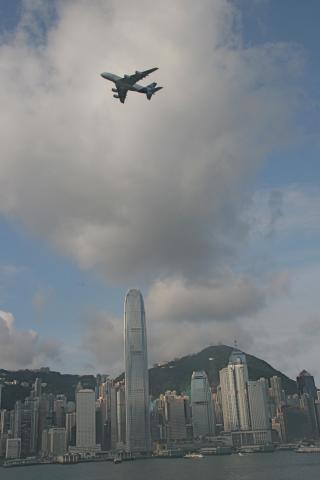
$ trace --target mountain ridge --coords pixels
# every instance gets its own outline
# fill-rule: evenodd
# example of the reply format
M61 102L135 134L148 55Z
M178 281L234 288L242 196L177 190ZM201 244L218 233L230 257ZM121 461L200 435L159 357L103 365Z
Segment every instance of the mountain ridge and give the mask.
M193 371L202 370L206 371L210 384L215 387L219 382L219 371L227 365L230 355L234 348L226 345L214 345L205 348L199 352L156 365L149 369L149 378L150 392L153 399L168 390L174 390L178 393L190 393L191 376ZM16 400L24 400L30 393L32 384L38 376L46 386L43 392L57 394L65 394L69 400L74 400L74 393L76 386L79 381L83 382L86 387L95 388L95 377L91 375L79 375L65 374L49 370L44 371L34 370L24 370L12 371L0 369L0 381L5 383L2 395L2 408L12 409ZM296 393L296 382L263 360L244 352L247 358L249 380L256 380L262 377L269 378L275 375L282 377L283 388L287 394ZM121 381L124 377L124 372L115 379ZM9 386L6 382L13 382Z
M217 386L219 382L219 371L227 365L230 356L234 348L226 345L213 345L206 348L197 353L185 356L163 364L159 364L149 369L150 389L153 396L157 396L167 390L175 390L179 393L189 393L192 372L198 370L203 370L208 374L209 383L213 386ZM269 378L275 375L281 377L284 391L288 394L296 393L296 382L280 371L276 369L264 360L244 352L247 359L249 378L251 380L257 380L262 377Z

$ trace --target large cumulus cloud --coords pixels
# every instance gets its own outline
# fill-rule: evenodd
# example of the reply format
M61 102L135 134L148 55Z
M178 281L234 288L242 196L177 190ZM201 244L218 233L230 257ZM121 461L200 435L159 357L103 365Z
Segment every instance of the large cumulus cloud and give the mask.
M232 28L236 15L230 2L217 0L213 2L164 2L155 8L151 3L142 1L138 9L130 2L92 2L72 1L57 3L57 18L42 42L34 46L30 28L35 32L38 16L25 15L17 35L1 45L1 140L2 150L0 183L1 211L5 214L15 216L85 268L99 267L112 280L132 278L147 279L180 274L188 277L209 272L214 265L233 255L237 246L246 235L247 226L240 216L247 200L242 188L265 154L280 143L290 134L290 119L296 104L296 90L293 78L300 68L299 56L286 45L270 45L258 48L244 48ZM102 70L111 70L121 74L154 65L161 67L153 78L166 87L150 103L138 95L129 94L126 105L121 105L112 98L109 84L98 76ZM45 2L31 3L33 12L41 5L41 16Z
M249 278L231 273L229 279L222 273L231 268L241 245L247 237L249 226L244 213L250 201L251 180L266 154L291 139L294 133L292 120L299 103L298 78L303 68L301 54L295 45L275 44L247 47L241 43L241 18L232 3L224 0L160 2L155 6L151 1L132 1L69 1L53 3L42 1L26 2L21 21L16 33L1 42L0 139L2 151L0 163L0 213L16 219L86 269L97 268L110 281L123 284L151 282L149 303L154 311L154 325L163 347L170 336L166 323L169 319L188 323L188 327L166 353L203 345L213 329L220 340L243 334L238 319L255 313L264 306L268 292ZM111 86L98 75L105 70L121 74L154 66L161 67L151 78L165 87L149 102L141 96L129 93L124 106L111 97ZM112 343L112 331L119 342L115 318L108 316L106 321ZM97 339L88 328L87 345L98 343ZM94 315L93 326L101 326L103 317ZM224 325L223 320L233 320L235 325Z

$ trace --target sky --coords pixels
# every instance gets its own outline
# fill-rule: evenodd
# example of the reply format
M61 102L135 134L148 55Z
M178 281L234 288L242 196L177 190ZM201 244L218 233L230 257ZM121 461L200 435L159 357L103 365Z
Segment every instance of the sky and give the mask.
M235 340L242 350L261 357L293 378L304 368L314 375L320 386L319 348L320 335L319 290L320 267L319 108L320 59L318 54L320 6L318 0L217 0L161 2L156 4L148 1L82 0L0 0L0 367L9 369L49 367L64 372L117 374L123 370L123 301L129 288L140 288L145 298L150 364L189 354L218 343L232 345ZM150 78L164 88L150 100L130 92L124 106L112 97L112 85L99 76L105 70L121 75L156 66L160 68Z

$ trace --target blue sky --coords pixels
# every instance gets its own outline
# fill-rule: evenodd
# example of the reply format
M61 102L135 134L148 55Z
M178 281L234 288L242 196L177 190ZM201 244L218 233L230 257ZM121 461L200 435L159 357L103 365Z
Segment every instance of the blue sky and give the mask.
M319 255L319 86L320 73L318 20L320 9L318 0L204 1L202 6L160 6L157 12L146 3L142 19L129 4L121 10L116 2L80 2L0 1L0 45L5 89L0 99L3 154L0 172L1 190L0 285L3 337L8 334L11 355L0 353L0 363L6 368L35 367L45 363L60 371L119 371L122 367L122 308L125 292L131 287L140 287L146 299L150 341L150 361L167 360L220 341L231 344L237 336L239 345L292 375L306 367L320 380L316 347L320 334L320 323L317 287L320 272ZM149 104L131 94L124 106L114 103L109 88L99 77L100 70L127 73L156 63L160 68L154 79L166 87ZM24 334L27 338L24 356L17 354ZM295 353L295 366L288 360Z

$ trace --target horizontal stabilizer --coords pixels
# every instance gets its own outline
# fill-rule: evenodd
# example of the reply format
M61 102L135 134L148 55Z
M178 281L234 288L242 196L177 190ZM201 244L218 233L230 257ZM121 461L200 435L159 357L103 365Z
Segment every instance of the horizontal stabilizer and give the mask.
M147 90L146 95L148 100L150 100L151 99L153 94L162 89L164 87L152 87L154 88L148 87Z

